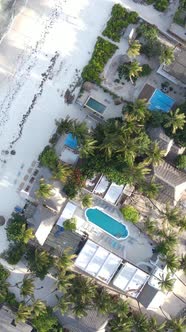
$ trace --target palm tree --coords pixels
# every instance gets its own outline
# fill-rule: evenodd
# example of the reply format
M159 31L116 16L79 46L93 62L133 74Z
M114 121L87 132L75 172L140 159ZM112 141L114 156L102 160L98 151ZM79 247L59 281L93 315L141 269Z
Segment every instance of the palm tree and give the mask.
M109 327L111 332L130 332L132 331L132 327L133 325L132 321L130 317L119 317L117 316L113 318L109 321Z
M73 127L71 131L72 135L77 139L79 145L83 144L87 138L87 137L89 134L87 126L85 122L81 122L75 121L73 123Z
M119 299L114 305L114 312L119 318L128 317L130 309L129 310L129 306L128 302L121 299Z
M74 121L68 116L64 119L60 120L56 120L57 130L57 132L61 135L68 133L72 131Z
M165 331L166 322L161 323L163 324L158 324L156 319L154 318L156 317L150 317L149 322L150 332L160 332Z
M149 324L147 316L143 314L139 313L134 313L133 316L133 325L136 332L149 332Z
M161 50L161 54L159 60L160 58L160 63L167 64L165 65L169 65L175 60L174 53L174 48L168 47L164 45L162 45Z
M145 178L145 175L149 174L150 170L150 169L146 167L146 164L142 163L140 163L136 165L131 165L123 170L123 175L126 179L126 182L130 184L136 184L144 182Z
M73 261L76 257L76 255L75 254L71 254L69 253L70 249L71 248L67 248L63 251L62 255L55 258L54 265L59 273L62 272L66 271L73 265Z
M99 289L98 288L95 300L96 308L98 311L100 313L104 315L106 314L110 314L110 311L111 313L113 307L113 303L112 296L103 288Z
M138 40L134 40L131 44L130 42L130 46L127 52L128 56L131 57L135 57L139 55L140 53L141 45Z
M183 270L185 275L186 275L186 253L184 256L183 254L180 262L180 269L182 269Z
M96 145L97 141L90 137L87 137L84 141L82 145L81 144L79 151L81 159L82 158L87 158L89 156L93 156L96 148Z
M19 322L20 321L24 323L29 319L31 318L32 314L32 306L26 306L24 302L21 302L19 305L16 315L16 322Z
M173 319L170 321L168 321L167 325L173 330L171 331L178 332L185 332L186 328L185 317L181 318Z
M53 178L57 180L59 180L64 183L66 182L67 178L71 175L72 171L71 167L70 167L67 165L60 162L59 162L56 168L53 172Z
M64 295L60 298L56 295L57 299L58 299L58 303L57 304L54 308L54 310L58 310L59 309L62 315L63 315L69 311L69 309L71 302L66 299Z
M96 284L95 283L92 279L83 277L84 276L78 275L72 281L72 285L69 290L69 291L66 295L67 300L71 302L73 311L78 317L82 317L86 312L86 310L92 308L94 305L94 301L96 296L97 288Z
M53 259L47 251L33 248L34 247L30 247L27 249L26 256L28 263L29 270L36 274L36 276L40 278L41 279L43 279L47 273L49 269L52 265L53 261Z
M168 292L172 291L175 280L175 278L174 280L169 272L167 274L163 274L161 275L161 279L159 279L158 283L161 288L162 291L164 292Z
M58 275L57 285L57 289L62 292L63 292L63 294L67 293L72 284L72 279L76 278L75 277L75 274L67 272L60 272Z
M44 302L38 299L38 300L35 301L32 306L32 310L34 317L38 317L40 314L45 313L46 313L47 310L46 305Z
M76 218L73 218L65 220L63 224L64 230L69 231L75 232L76 230L76 225L77 221Z
M147 158L144 160L149 164L153 164L154 166L159 165L163 160L164 155L165 157L165 151L160 149L158 144L157 142L153 142L150 149L147 153Z
M134 80L133 82L132 78L137 78L142 71L142 68L139 63L135 60L134 61L130 63L129 68L129 78L132 84L134 84Z
M152 236L156 234L157 226L155 222L149 218L147 218L147 220L145 222L145 230L147 233L148 234Z
M168 252L163 260L165 260L167 268L173 273L177 271L175 270L178 270L180 265L179 259L177 257L175 253Z
M164 125L165 128L167 128L171 127L172 129L172 133L175 134L178 129L183 130L184 126L184 125L186 122L186 118L184 113L180 113L180 109L178 108L174 111L170 111L167 115L167 121Z
M139 188L137 189L141 192L148 198L151 200L154 199L156 199L158 195L159 191L161 187L162 186L157 183L153 182L147 183L148 182L143 182Z
M52 196L53 196L53 186L50 184L48 184L46 183L44 178L41 178L40 181L40 185L39 189L35 192L37 198L48 199Z
M20 288L20 292L21 296L26 297L28 296L33 297L34 291L34 278L33 276L29 276L25 275L23 279L22 284Z
M83 195L81 199L81 203L83 208L90 208L92 205L93 198L92 197L90 194L87 194Z

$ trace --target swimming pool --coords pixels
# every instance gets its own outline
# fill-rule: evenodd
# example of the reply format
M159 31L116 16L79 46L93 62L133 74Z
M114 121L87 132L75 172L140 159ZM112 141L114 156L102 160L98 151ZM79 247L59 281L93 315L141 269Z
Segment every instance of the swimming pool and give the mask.
M98 113L103 114L106 108L106 106L94 99L95 98L89 97L85 104L85 106Z
M64 144L72 149L74 149L74 150L78 148L78 145L76 137L75 137L70 133L68 134L67 134Z
M97 207L93 208L88 208L85 212L85 214L86 220L94 224L100 228L104 231L118 240L122 240L127 238L129 234L128 230L126 226L109 215L102 211Z
M164 112L169 112L174 104L175 102L175 100L167 95L161 91L157 89L156 89L149 100L149 107L148 105L149 110L153 111L160 110Z

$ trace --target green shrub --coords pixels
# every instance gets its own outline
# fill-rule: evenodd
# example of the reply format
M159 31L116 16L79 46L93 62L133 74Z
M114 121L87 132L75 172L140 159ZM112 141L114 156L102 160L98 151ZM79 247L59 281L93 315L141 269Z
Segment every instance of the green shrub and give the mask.
M58 156L56 154L55 150L49 146L46 146L42 152L39 157L39 159L41 166L47 167L53 170L56 168L58 161Z
M180 169L186 169L186 155L179 155L176 160L176 166Z
M107 41L100 37L98 37L93 53L92 57L87 66L85 66L82 72L82 78L87 81L95 82L99 84L101 80L100 75L103 71L104 67L108 61L113 55L115 52L117 48L117 46L108 41Z
M6 251L2 253L2 257L10 264L12 265L16 265L21 259L25 252L25 250L26 246L24 244L20 243L15 243L13 244L11 243Z
M76 231L76 222L77 224L76 218L70 218L72 219L65 220L63 224L64 229L68 231Z
M76 197L78 193L78 186L70 181L68 181L65 185L63 189L65 193L69 199L72 199Z
M141 78L142 77L149 75L150 75L150 74L152 71L151 67L147 64L143 64L142 67L142 72L140 74Z
M150 41L146 42L146 43L142 45L141 49L141 53L146 55L149 58L153 57L158 56L161 54L161 43L158 41Z
M158 34L158 30L156 26L154 25L152 25L148 23L143 23L138 27L137 31L142 37L146 39L146 41L153 41L157 40Z
M111 17L107 23L107 25L104 31L103 30L103 35L106 36L116 42L119 42L120 40L123 29L127 27L130 23L137 23L138 14L135 12L127 12L127 10L119 4L115 4L112 9L111 16Z
M139 220L139 211L138 213L137 209L130 205L126 205L125 207L121 208L121 212L125 220L130 221L134 223L137 223Z
M169 0L156 0L154 4L155 9L162 12L166 10L168 8L169 4Z

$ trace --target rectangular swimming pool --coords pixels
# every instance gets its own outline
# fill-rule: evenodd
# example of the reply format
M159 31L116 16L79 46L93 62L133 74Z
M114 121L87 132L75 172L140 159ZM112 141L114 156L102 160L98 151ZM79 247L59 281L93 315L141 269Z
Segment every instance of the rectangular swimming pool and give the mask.
M156 89L149 100L149 107L148 105L149 110L153 111L160 110L164 112L169 112L174 104L175 102L175 100L167 95L161 91L157 89Z
M106 106L94 99L95 98L89 97L85 104L83 105L87 107L93 111L95 111L100 114L103 114L106 108Z
M86 220L94 224L113 237L118 240L122 240L127 238L129 234L128 230L126 226L109 215L100 210L98 207L94 207L96 208L88 208L85 212L85 214Z
M67 134L64 144L72 149L76 150L78 148L78 144L76 136L75 138L70 132L69 134Z

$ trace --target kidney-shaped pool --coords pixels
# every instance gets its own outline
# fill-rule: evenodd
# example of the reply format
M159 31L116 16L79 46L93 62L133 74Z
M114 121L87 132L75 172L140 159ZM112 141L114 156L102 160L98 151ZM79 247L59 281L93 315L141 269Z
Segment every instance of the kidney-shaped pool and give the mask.
M86 220L94 224L105 232L117 239L120 240L128 238L129 232L126 226L122 223L112 217L108 214L104 212L97 207L94 208L90 208L86 209L85 214Z

